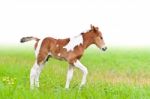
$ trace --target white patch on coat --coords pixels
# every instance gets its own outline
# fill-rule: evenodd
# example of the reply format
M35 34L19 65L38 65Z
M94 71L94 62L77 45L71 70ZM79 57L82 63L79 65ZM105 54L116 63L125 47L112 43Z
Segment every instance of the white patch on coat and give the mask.
M51 51L50 53L49 51L48 55L52 55Z
M57 47L59 47L58 43L56 46Z
M38 56L41 46L42 43L44 39L40 39L39 41L36 49L35 52L36 58Z
M59 53L56 55L60 56L62 54Z
M62 48L66 48L68 52L69 51L72 51L73 50L75 46L82 44L83 44L83 39L82 35L78 35L80 36L76 36L72 38L71 37L69 43L65 46Z

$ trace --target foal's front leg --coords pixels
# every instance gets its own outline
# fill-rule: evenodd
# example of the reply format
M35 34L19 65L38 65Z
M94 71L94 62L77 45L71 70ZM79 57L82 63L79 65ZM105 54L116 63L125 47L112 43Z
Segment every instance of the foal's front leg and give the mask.
M68 89L70 84L70 82L73 76L73 66L70 64L68 68L67 74L67 78L65 88Z
M79 60L77 60L74 64L74 66L78 68L82 71L83 75L80 87L83 87L81 86L85 85L86 81L86 77L88 73L88 72L87 68L83 65L81 64Z

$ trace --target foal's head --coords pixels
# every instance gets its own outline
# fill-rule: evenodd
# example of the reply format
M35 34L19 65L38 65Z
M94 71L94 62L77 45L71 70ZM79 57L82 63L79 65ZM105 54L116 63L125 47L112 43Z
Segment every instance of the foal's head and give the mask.
M105 51L107 48L105 45L105 43L101 32L98 27L96 27L92 25L91 26L91 30L89 30L89 33L92 35L93 43L94 44L99 48L103 50L101 51Z

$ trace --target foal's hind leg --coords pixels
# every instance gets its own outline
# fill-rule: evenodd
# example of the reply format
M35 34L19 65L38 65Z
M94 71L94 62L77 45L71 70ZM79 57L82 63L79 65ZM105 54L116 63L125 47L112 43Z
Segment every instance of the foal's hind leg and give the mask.
M30 86L32 90L34 87L39 87L39 77L42 70L44 66L44 63L40 64L36 63L38 62L36 60L35 62L32 68L31 67L30 78Z
M44 63L43 63L39 65L38 64L37 74L35 78L35 87L39 87L39 80L40 74L44 66Z
M42 54L37 55L39 56L35 62L31 70L30 75L30 86L32 90L34 87L39 87L39 77L42 70L46 61L47 55L45 54L40 55Z
M35 62L32 68L31 67L30 76L30 88L33 89L35 85L35 80L37 76L37 72L39 68L39 64L38 66L37 61L35 61Z

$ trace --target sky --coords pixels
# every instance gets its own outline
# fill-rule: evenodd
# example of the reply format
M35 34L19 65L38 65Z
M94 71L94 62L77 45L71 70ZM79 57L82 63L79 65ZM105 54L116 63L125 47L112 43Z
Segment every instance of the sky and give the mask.
M150 6L150 0L1 0L0 3L0 45L14 45L12 44L18 45L21 37L28 36L33 36L41 38L48 36L56 38L61 38L72 37L77 35L90 29L90 24L92 24L99 27L100 31L103 33L103 37L107 45L116 46L114 45L125 46L150 46L150 10L149 12Z

